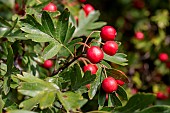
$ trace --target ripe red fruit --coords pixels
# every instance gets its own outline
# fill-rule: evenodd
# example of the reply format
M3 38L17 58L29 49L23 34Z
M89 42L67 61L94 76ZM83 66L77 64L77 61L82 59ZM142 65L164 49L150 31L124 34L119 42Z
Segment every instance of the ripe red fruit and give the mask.
M161 60L163 62L167 61L168 59L169 58L167 53L160 53L159 56L159 60Z
M144 34L141 32L139 31L135 33L135 35L136 39L140 40L144 39Z
M88 89L90 89L91 84L87 84L86 87Z
M168 98L169 97L162 92L157 92L156 95L157 99L164 100Z
M102 46L104 47L102 47L104 52L109 55L111 56L115 55L118 49L118 44L116 42L112 41L108 41Z
M45 60L44 65L43 63L43 67L48 69L52 67L53 66L53 62L50 60Z
M101 61L102 59L103 61L104 55L104 54L102 50L97 46L93 46L89 48L88 47L87 53L87 57L90 61L90 62L95 64Z
M109 77L105 78L102 82L102 86L103 90L107 93L112 93L112 92L117 90L118 86L117 82L116 81L113 77Z
M87 17L89 13L95 10L93 6L89 4L85 4L83 7L84 13L85 11L85 13Z
M46 5L43 9L44 11L53 12L57 11L57 6L54 4L50 2L50 3Z
M121 86L125 84L125 82L121 80L116 80L117 84L119 84Z
M87 1L85 0L79 0L79 2L83 3Z
M116 30L111 26L106 26L102 27L100 35L103 40L106 41L113 41L115 38L117 34Z
M96 74L97 70L96 66L97 67L95 64L87 64L89 65L85 65L83 68L83 72L90 71L91 71L91 74Z

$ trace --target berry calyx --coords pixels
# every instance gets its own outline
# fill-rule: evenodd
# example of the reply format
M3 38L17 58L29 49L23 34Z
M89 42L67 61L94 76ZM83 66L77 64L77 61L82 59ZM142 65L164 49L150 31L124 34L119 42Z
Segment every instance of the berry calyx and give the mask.
M43 9L44 11L53 12L57 11L57 6L53 3L50 2L50 3L46 5Z
M53 62L50 60L45 60L43 66L43 67L48 69L52 67L53 66Z
M87 57L90 61L91 63L95 64L101 61L102 59L103 61L104 55L104 54L102 50L97 46L90 46L92 47L88 48L87 53Z
M135 32L135 35L136 39L140 40L144 39L144 34L142 32L138 31L139 32Z
M100 35L103 40L106 41L113 41L115 38L117 34L116 30L111 26L106 26L102 27Z
M112 92L117 90L118 86L117 82L116 81L113 77L109 77L105 78L102 82L102 86L103 90L107 93L112 93Z
M108 41L102 46L104 47L102 47L104 52L109 55L111 56L115 55L118 49L118 44L116 42L112 41Z
M89 65L85 65L83 68L83 72L90 71L92 75L93 74L97 74L96 73L98 69L99 68L95 68L98 67L94 64L87 64Z
M163 62L167 61L169 57L167 53L160 53L159 56L159 60Z
M126 83L124 81L120 80L116 80L117 84L120 84L118 85L122 86Z
M89 4L85 4L83 7L84 13L85 11L86 16L88 16L88 14L95 10L93 6Z

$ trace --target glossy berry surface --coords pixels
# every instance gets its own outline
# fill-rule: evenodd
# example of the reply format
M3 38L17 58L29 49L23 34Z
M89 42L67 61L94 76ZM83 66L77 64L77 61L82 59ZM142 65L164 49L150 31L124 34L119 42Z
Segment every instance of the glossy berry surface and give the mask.
M167 96L162 92L157 92L156 95L157 99L164 100L168 98L168 96Z
M51 3L47 4L43 9L44 11L53 12L57 11L57 6L55 4Z
M116 42L112 41L109 41L105 42L105 43L102 48L103 48L103 51L107 54L111 56L115 55L118 49L118 44Z
M160 53L159 56L159 60L163 62L167 61L169 57L167 53Z
M102 59L103 61L104 55L104 54L102 50L97 46L94 46L90 47L87 51L87 57L90 61L90 62L95 64L101 61Z
M116 80L117 84L120 84L118 85L122 86L126 83L124 81L120 80Z
M95 64L87 64L89 65L85 65L83 68L83 72L90 71L92 75L93 74L96 74L97 70L96 66L97 67Z
M107 93L112 93L112 92L117 90L118 86L117 82L116 81L113 77L109 77L105 78L102 82L102 86L103 90Z
M89 4L85 4L83 7L84 13L85 11L85 13L87 17L89 13L95 10L93 6Z
M116 30L111 26L105 26L103 27L102 27L100 35L102 39L102 40L107 41L113 41L115 38L117 34Z
M141 32L139 31L135 33L135 35L136 39L140 40L144 39L144 34Z
M52 67L53 66L53 62L50 60L45 60L44 65L43 63L43 67L48 69Z

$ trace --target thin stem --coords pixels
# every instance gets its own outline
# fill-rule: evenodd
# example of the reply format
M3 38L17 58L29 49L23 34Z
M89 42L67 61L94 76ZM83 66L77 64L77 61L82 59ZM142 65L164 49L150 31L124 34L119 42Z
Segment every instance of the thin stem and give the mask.
M91 32L89 36L87 38L85 42L85 43L86 44L91 35L96 32L101 32L99 31L94 31L92 32ZM84 45L82 52L83 50L84 52L85 46L86 45Z
M66 50L67 48L67 51L72 55L70 56L74 57L74 55L64 44L63 46Z
M68 62L64 65L62 66L57 70L53 72L51 76L53 76L57 74L61 71L67 68L68 67L75 61L79 58L82 57L82 54L78 56L73 58L70 62Z

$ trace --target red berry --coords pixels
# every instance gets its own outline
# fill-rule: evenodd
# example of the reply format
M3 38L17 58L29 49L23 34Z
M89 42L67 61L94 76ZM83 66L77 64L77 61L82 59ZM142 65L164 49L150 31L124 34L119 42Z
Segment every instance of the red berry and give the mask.
M86 87L88 89L90 89L91 84L87 84Z
M117 84L119 84L121 86L125 84L125 82L121 80L116 80Z
M57 11L57 6L54 4L50 2L50 3L46 5L43 9L44 10L49 12L53 12Z
M134 88L132 88L131 91L132 94L136 94L138 91L138 89Z
M159 55L159 59L163 62L164 62L168 60L168 54L166 53L160 53Z
M135 33L135 35L136 39L140 40L144 39L144 34L141 32L139 31Z
M167 89L168 94L170 94L170 86L168 86Z
M83 3L87 1L85 0L79 0L79 2Z
M102 82L102 86L103 90L107 93L112 93L112 92L117 90L118 86L117 82L116 81L113 77L109 77L105 78Z
M90 61L90 62L95 64L101 61L102 59L103 61L104 55L104 54L102 50L97 46L94 46L90 47L87 51L87 57Z
M19 11L19 4L17 3L15 3L15 7L14 8L16 12Z
M168 98L168 96L167 96L162 92L157 92L156 95L157 99L164 100Z
M53 62L50 60L45 60L44 65L43 63L43 67L47 68L47 69L52 67L53 66Z
M85 4L83 7L84 13L85 11L86 16L88 16L88 14L95 10L93 6L89 4Z
M116 30L111 26L106 26L102 27L100 35L103 40L106 41L113 41L115 38L117 34Z
M102 47L104 52L109 55L111 56L115 55L118 49L118 44L116 42L112 41L108 41L102 46L104 47Z
M96 66L97 67L95 64L89 64L83 67L83 72L90 71L91 71L91 74L96 74L97 70Z

